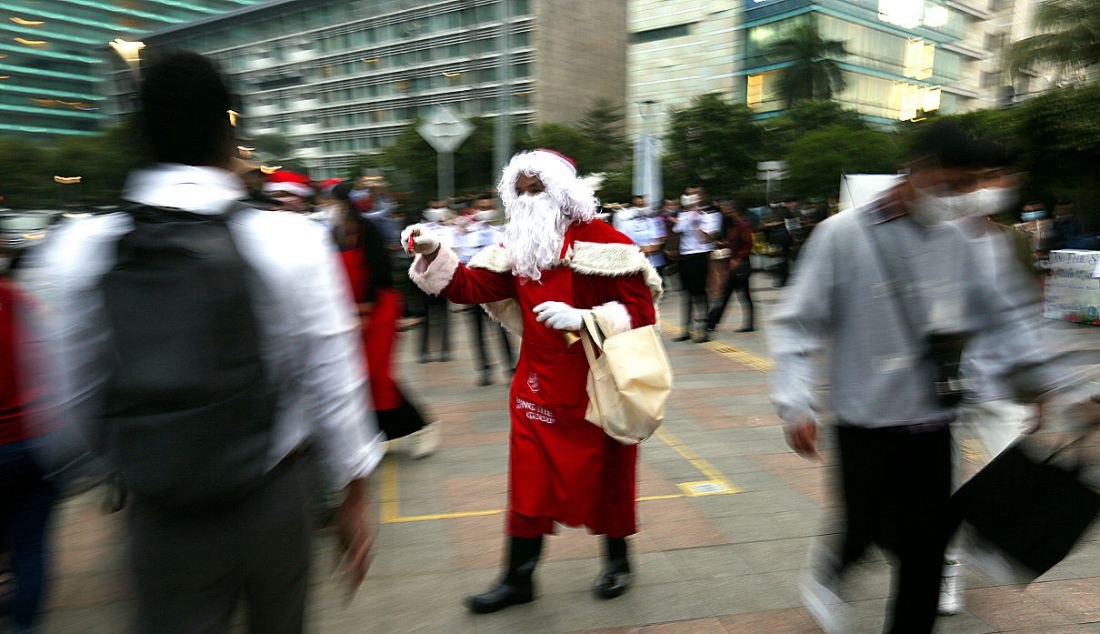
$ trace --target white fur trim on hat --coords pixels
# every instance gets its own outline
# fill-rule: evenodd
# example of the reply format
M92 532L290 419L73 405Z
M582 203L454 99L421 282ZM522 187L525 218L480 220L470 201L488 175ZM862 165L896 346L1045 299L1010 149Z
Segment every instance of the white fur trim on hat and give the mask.
M286 193L305 198L313 195L314 191L304 184L292 182L283 182L279 183L265 183L263 186L263 191L270 194L277 193Z
M591 187L582 179L578 178L576 170L568 160L553 152L537 150L515 154L504 170L497 189L506 208L518 198L515 186L518 176L524 174L538 177L542 182L547 193L561 211L575 222L587 222L595 217L597 210L597 201Z
M632 320L625 306L619 302L615 301L611 301L593 308L592 310L597 319L597 322L607 337L613 336L624 333L632 329Z
M425 292L437 297L450 283L460 262L453 250L445 245L441 245L437 252L435 259L429 265L425 258L419 254L415 257L414 261L409 270L410 279Z

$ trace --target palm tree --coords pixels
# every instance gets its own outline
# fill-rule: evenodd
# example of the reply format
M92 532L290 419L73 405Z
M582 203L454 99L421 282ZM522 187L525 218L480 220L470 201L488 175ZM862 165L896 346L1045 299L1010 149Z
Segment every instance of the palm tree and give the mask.
M843 41L824 39L815 23L811 21L797 25L787 37L773 44L768 52L769 58L793 62L784 68L780 82L780 88L789 108L797 101L813 99L831 99L834 93L843 90L846 84L837 60L847 56L848 52Z
M1096 0L1044 0L1037 8L1034 18L1034 24L1037 34L1013 44L1009 52L1009 64L1013 74L1037 65L1050 64L1060 72L1071 72L1092 67L1100 63L1100 3Z

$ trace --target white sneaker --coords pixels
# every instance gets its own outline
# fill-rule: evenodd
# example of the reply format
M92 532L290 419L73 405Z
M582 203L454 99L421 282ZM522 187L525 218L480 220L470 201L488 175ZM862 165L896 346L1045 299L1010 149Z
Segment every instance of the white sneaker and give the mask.
M950 561L945 563L941 585L938 607L939 615L957 615L964 611L964 602L962 594L964 589L962 577L962 564L957 561Z
M848 620L848 606L839 596L836 589L832 584L825 582L816 574L807 568L801 573L799 581L799 590L806 611L825 634L842 634L845 630L845 626Z
M427 425L409 437L412 445L410 454L413 459L421 459L430 456L438 449L441 444L441 423L437 421Z

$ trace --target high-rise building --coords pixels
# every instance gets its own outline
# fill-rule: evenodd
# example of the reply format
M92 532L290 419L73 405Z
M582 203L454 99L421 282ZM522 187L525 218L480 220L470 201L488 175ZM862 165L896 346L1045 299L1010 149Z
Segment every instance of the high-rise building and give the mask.
M380 151L418 117L429 116L438 106L448 106L460 115L494 117L505 110L516 123L574 122L600 98L621 106L625 89L625 3L615 0L275 0L212 18L143 35L149 57L170 49L193 50L213 57L229 75L242 101L242 123L246 135L283 134L313 174L323 177L343 175L358 155ZM116 97L127 89L122 65L115 65ZM126 98L114 99L113 115L124 114L128 107Z
M777 115L789 107L779 79L797 60L777 53L775 44L789 37L800 25L812 24L823 39L843 42L848 54L837 59L844 85L831 98L881 125L914 119L932 111L951 113L995 105L983 86L983 68L1001 53L989 49L997 40L987 36L996 5L1025 0L739 0L735 3L700 0L632 0L630 13L631 41L628 57L629 101L656 101L665 109L683 107L694 93L716 92L745 103L763 118ZM657 130L665 124L665 117L657 117ZM631 131L639 130L637 119L632 121Z
M128 0L124 2L95 2L87 0L19 0L13 3L0 2L4 14L0 23L0 134L70 135L95 133L107 116L102 110L104 95L101 85L105 80L103 51L109 41L119 38L132 41L140 34L248 5L261 0Z

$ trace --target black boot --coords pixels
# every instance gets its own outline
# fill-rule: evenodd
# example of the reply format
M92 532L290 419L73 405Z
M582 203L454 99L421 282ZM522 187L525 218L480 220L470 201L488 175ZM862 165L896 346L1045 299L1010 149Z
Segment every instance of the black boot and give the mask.
M625 538L613 538L607 537L605 541L606 559L606 566L597 578L593 586L593 592L600 599L612 599L620 596L628 590L632 582L632 577L628 554L628 546Z
M534 600L533 574L542 550L543 537L523 538L511 537L509 543L508 565L502 580L482 594L471 596L466 599L466 605L470 611L480 614L493 613L513 605L528 603Z

